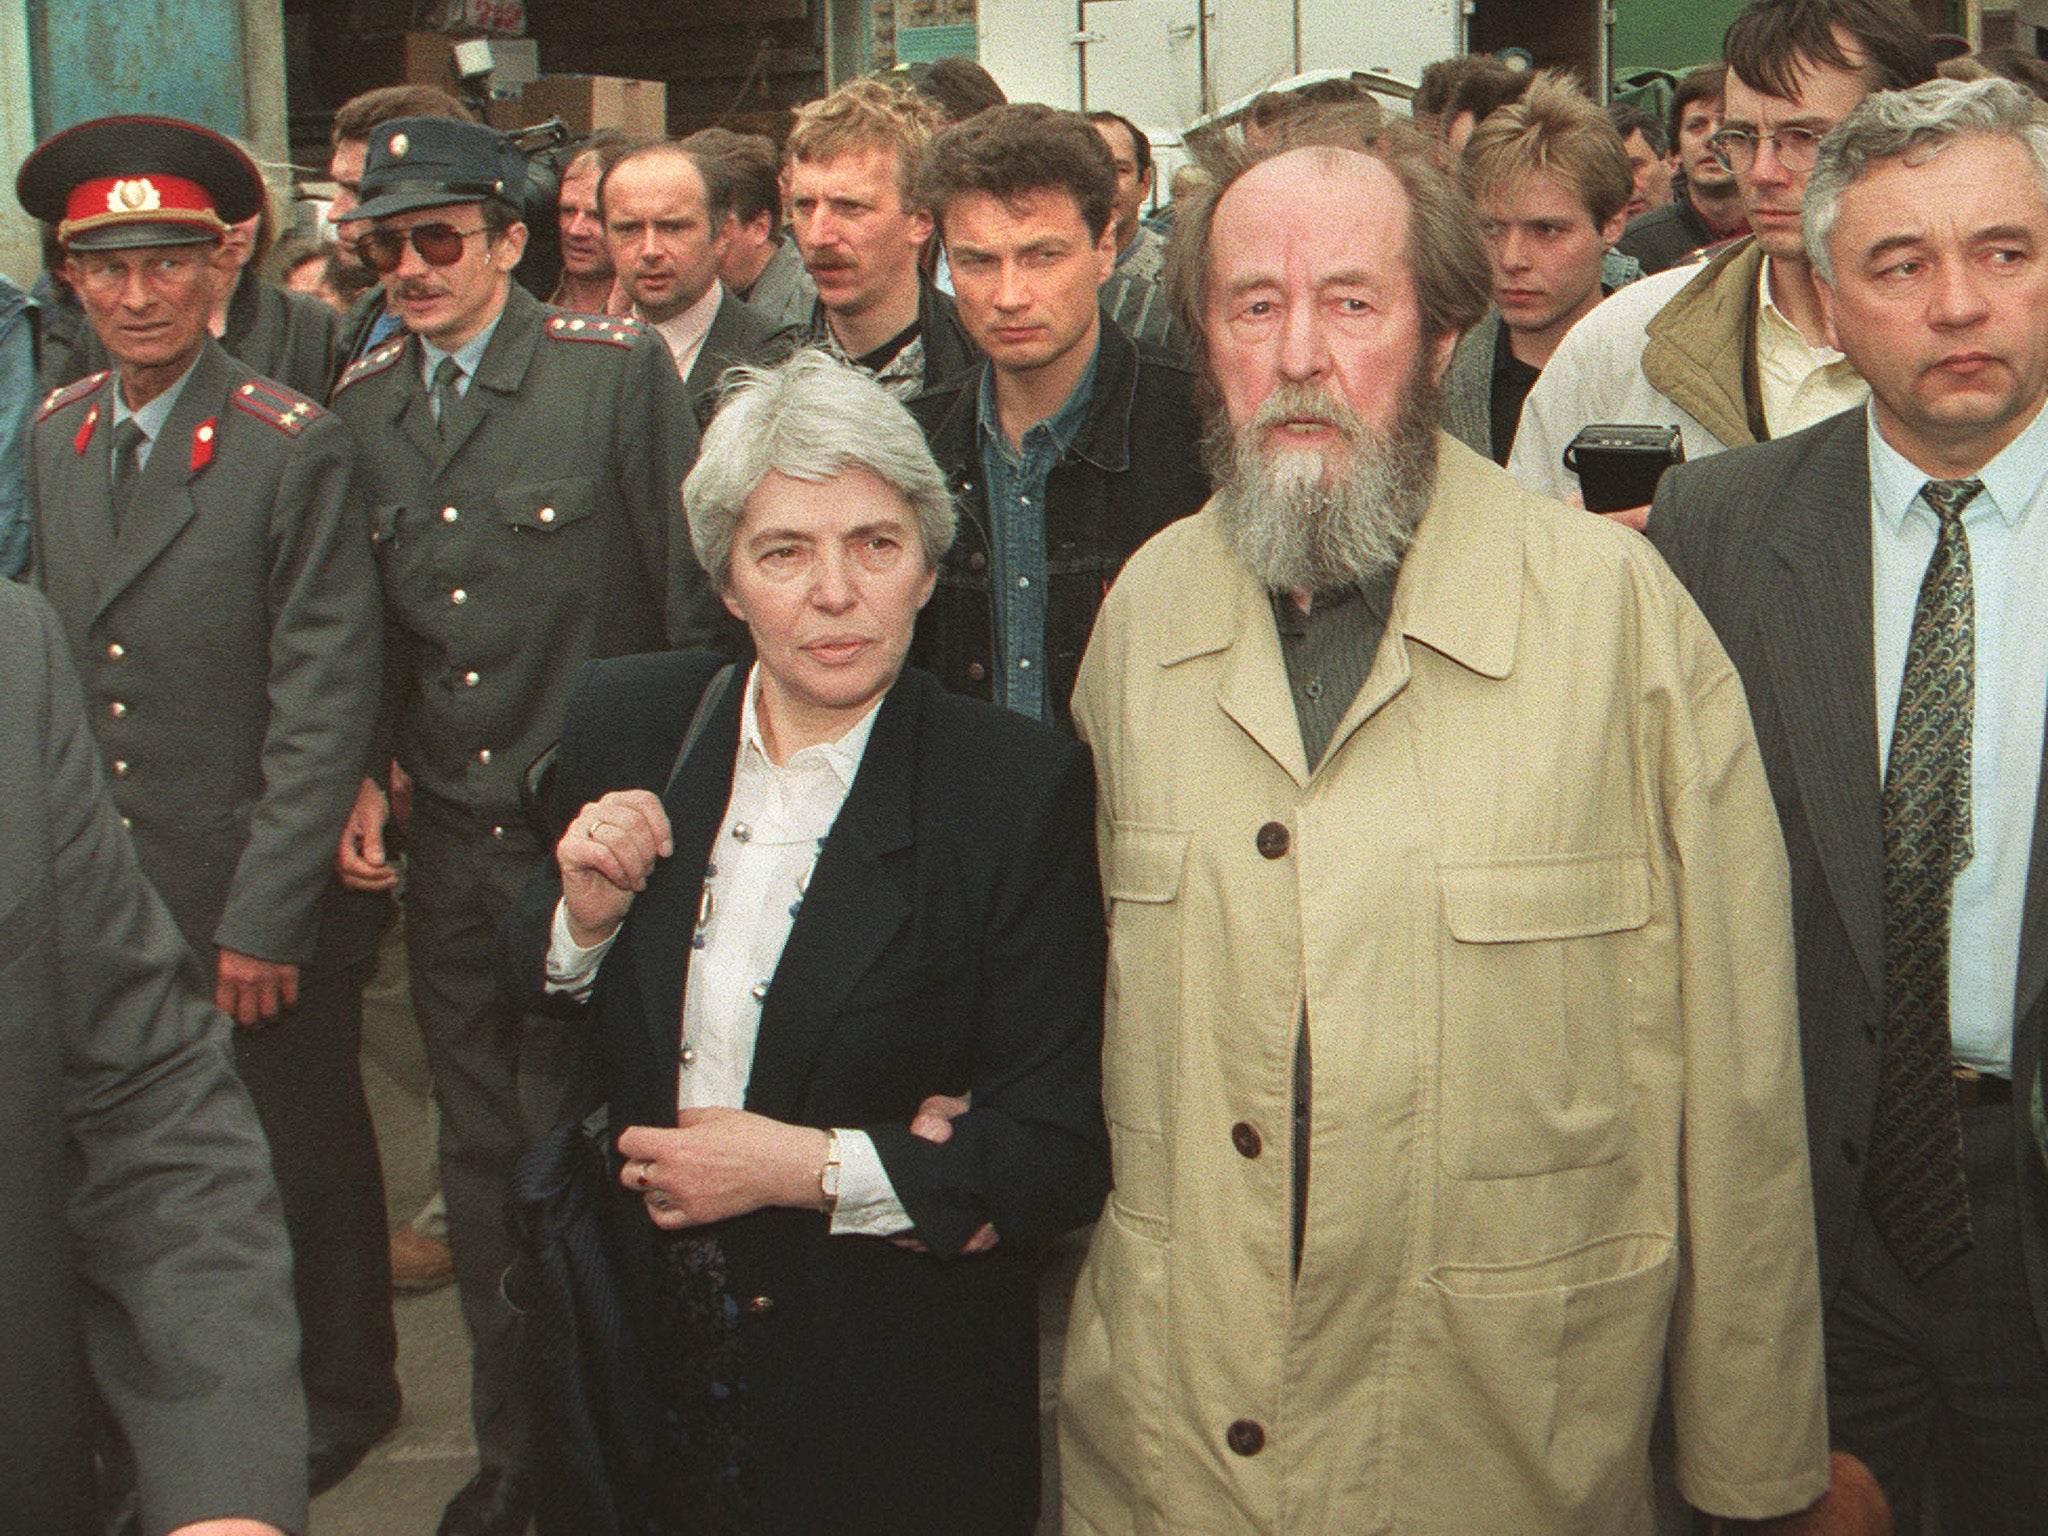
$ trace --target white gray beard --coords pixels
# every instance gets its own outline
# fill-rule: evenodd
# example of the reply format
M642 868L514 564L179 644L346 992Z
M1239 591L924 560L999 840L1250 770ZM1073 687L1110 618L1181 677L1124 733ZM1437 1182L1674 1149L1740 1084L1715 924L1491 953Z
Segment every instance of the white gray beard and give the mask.
M1427 506L1435 477L1438 406L1434 391L1417 380L1391 433L1377 434L1339 399L1305 386L1281 386L1270 395L1250 424L1233 432L1218 422L1212 460L1218 467L1215 506L1245 567L1272 592L1326 592L1364 581L1398 567ZM1346 434L1350 448L1344 468L1328 474L1320 452L1268 451L1264 441L1271 426L1304 409L1329 418Z

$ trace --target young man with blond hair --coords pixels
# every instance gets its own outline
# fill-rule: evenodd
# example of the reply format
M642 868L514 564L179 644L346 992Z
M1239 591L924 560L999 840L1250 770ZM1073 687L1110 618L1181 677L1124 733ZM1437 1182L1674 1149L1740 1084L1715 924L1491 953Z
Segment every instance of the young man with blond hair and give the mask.
M819 294L810 319L809 338L875 378L902 400L963 373L981 358L954 313L952 302L922 275L917 258L934 229L930 212L916 203L911 189L920 155L939 124L935 108L920 96L861 78L798 110L787 144L786 188L793 236Z
M1603 263L1623 228L1634 179L1624 144L1607 115L1566 78L1547 71L1516 101L1490 115L1474 132L1461 157L1461 179L1474 204L1490 265L1493 308L1462 341L1445 376L1445 427L1469 446L1504 465L1512 447L1523 401L1568 330L1604 297Z

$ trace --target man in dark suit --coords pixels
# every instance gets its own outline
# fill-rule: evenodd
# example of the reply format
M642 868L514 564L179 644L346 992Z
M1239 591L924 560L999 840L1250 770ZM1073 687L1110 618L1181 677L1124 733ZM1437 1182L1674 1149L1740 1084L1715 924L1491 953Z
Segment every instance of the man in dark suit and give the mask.
M37 576L64 624L119 810L131 826L140 862L215 980L216 1002L236 1021L235 1056L269 1138L295 1257L315 1484L338 1481L396 1421L399 1409L381 1173L359 1069L360 996L382 913L334 886L331 854L368 755L379 695L380 610L366 527L351 493L352 454L342 425L312 402L236 363L206 330L216 277L234 272L221 230L255 211L262 187L256 167L232 142L190 124L116 117L78 126L47 140L23 166L18 190L30 212L59 226L69 281L116 370L84 379L46 400L35 430L33 473L39 540Z
M615 270L633 303L633 313L666 343L700 421L709 420L720 375L734 364L766 362L786 354L795 339L793 327L780 326L724 288L718 270L732 239L730 174L712 153L665 141L624 153L600 178L597 195Z
M105 789L62 631L42 599L0 582L0 1061L0 1153L8 1174L0 1186L0 1532L7 1536L84 1536L106 1530L92 1460L96 1394L132 1450L142 1528L179 1536L268 1536L306 1529L306 1441L287 1246L259 1126L228 1058L225 1021L209 1006L182 936L143 877Z
M2048 963L2048 815L2040 814L2048 636L2041 594L2048 571L2048 149L2026 96L2006 82L1939 83L1871 97L1830 136L1809 184L1804 233L1838 344L1872 387L1872 403L1779 442L1676 470L1662 484L1647 529L1713 623L1743 677L1790 856L1832 1439L1870 1464L1893 1503L1900 1531L1917 1531L1931 1442L1945 1532L2036 1532L2048 1503L2048 1228L2027 1111L2041 1045Z

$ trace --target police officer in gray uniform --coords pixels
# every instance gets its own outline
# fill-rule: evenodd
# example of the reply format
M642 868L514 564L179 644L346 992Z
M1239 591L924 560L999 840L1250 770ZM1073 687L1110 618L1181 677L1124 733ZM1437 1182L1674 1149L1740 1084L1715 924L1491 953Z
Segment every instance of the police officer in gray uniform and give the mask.
M511 1368L512 1315L498 1288L510 1254L501 1212L506 1182L519 1155L552 1121L567 1074L573 1039L560 1024L520 1017L497 1000L492 981L495 932L544 847L520 812L523 773L555 740L573 679L586 661L707 637L711 597L680 530L680 483L694 459L698 431L666 347L635 322L550 310L511 280L527 234L510 202L525 178L522 157L489 129L440 117L390 121L373 132L352 223L407 333L370 351L341 376L331 406L355 430L387 616L386 721L398 765L413 783L404 903L413 996L443 1117L440 1157L457 1278L474 1351L473 1407L482 1468L444 1512L443 1536L492 1536L524 1530L527 1510L520 1480L525 1422ZM341 849L342 878L367 889L396 880L382 839L390 807L377 783L365 781Z
M380 611L366 523L351 492L352 450L343 426L315 403L237 363L207 332L215 284L234 261L221 242L227 224L253 213L262 190L255 164L231 141L189 123L123 116L82 124L50 138L23 164L17 190L28 212L58 227L69 282L114 367L59 390L44 403L32 439L37 577L63 622L116 806L130 826L137 854L236 1023L234 1055L267 1135L292 1244L315 1485L337 1481L396 1421L399 1409L381 1173L359 1069L360 991L378 923L333 882L333 848L369 758L380 690Z

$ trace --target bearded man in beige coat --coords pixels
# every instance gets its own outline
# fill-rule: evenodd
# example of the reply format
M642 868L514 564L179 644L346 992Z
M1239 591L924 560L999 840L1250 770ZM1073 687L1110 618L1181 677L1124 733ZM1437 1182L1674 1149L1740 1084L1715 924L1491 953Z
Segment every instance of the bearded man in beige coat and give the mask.
M1527 495L1495 467L1436 431L1436 385L1458 334L1485 310L1487 269L1467 211L1420 156L1308 146L1220 169L1218 196L1187 214L1169 278L1204 350L1218 495L1137 553L1106 600L1080 673L1073 718L1097 756L1102 866L1112 914L1104 1088L1116 1182L1074 1301L1060 1415L1067 1536L1143 1533L1636 1533L1651 1529L1650 1424L1668 1391L1680 1490L1711 1516L1764 1520L1804 1510L1828 1490L1816 1265L1795 1025L1785 856L1738 679L1707 625L1648 545L1624 530Z

